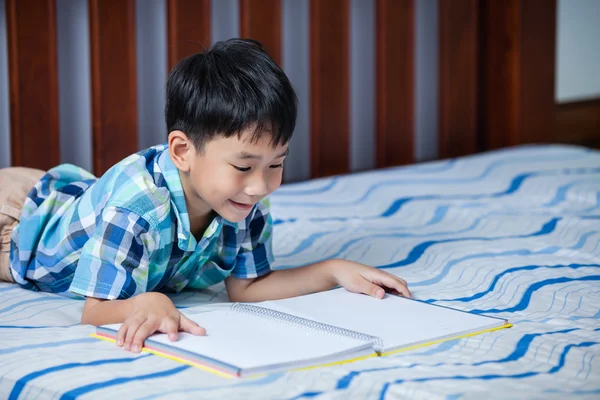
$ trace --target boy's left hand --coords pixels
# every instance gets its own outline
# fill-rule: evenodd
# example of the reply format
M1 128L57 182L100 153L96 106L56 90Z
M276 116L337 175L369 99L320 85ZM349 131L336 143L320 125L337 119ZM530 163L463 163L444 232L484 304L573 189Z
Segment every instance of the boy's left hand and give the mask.
M366 294L379 299L383 298L386 291L401 295L405 297L412 297L406 281L396 276L383 271L376 268L346 260L330 260L331 266L330 272L337 283L352 292Z

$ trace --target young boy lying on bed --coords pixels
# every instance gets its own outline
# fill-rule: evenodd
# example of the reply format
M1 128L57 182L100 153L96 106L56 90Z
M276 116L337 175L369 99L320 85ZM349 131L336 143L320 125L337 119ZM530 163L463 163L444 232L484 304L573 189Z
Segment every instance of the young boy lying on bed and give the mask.
M340 285L351 291L382 298L385 289L410 297L405 281L375 268L349 261L334 259L299 268L272 271L272 222L266 197L281 185L283 165L296 120L296 94L284 73L256 42L236 39L215 44L210 50L183 60L171 72L166 85L166 121L169 142L132 155L115 165L99 179L74 165L61 165L46 172L20 168L0 169L0 236L1 242L0 277L29 289L86 298L81 320L85 324L123 323L116 344L138 352L147 337L157 331L166 333L175 341L179 330L202 336L206 331L179 313L165 293L205 288L224 280L230 301L251 302L290 297L321 291Z

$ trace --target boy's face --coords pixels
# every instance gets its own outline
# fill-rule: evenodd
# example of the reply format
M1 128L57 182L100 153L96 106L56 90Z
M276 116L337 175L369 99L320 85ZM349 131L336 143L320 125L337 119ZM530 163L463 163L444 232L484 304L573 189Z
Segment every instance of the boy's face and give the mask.
M186 135L181 132L175 131L169 135L169 149L175 165L179 168L191 221L193 226L193 218L202 218L214 211L230 222L239 222L246 218L255 204L280 186L282 178L283 164L288 148L288 144L273 147L270 142L271 138L267 132L258 142L250 142L252 131L244 132L239 139L237 135L228 138L220 137L206 143L202 151L198 152Z

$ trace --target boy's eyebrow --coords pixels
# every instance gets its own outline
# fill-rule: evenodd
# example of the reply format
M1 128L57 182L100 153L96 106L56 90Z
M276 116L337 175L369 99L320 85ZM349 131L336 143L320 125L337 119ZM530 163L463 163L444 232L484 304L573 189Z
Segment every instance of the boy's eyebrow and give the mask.
M239 153L238 158L241 159L262 159L262 157L258 155L246 152L247 151L243 151ZM288 155L289 153L289 148L282 153L280 154L275 158L280 158Z
M288 155L289 153L289 146L285 151L276 157L277 158L281 158Z

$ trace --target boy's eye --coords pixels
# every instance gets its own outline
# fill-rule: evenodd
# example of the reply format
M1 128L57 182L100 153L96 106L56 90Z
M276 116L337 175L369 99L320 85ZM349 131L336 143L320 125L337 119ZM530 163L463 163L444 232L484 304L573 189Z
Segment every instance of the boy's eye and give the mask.
M249 171L252 168L248 167L243 167L235 166L234 164L234 168L240 171L245 172Z
M272 168L281 168L283 167L283 163L279 163L279 164L269 166Z

